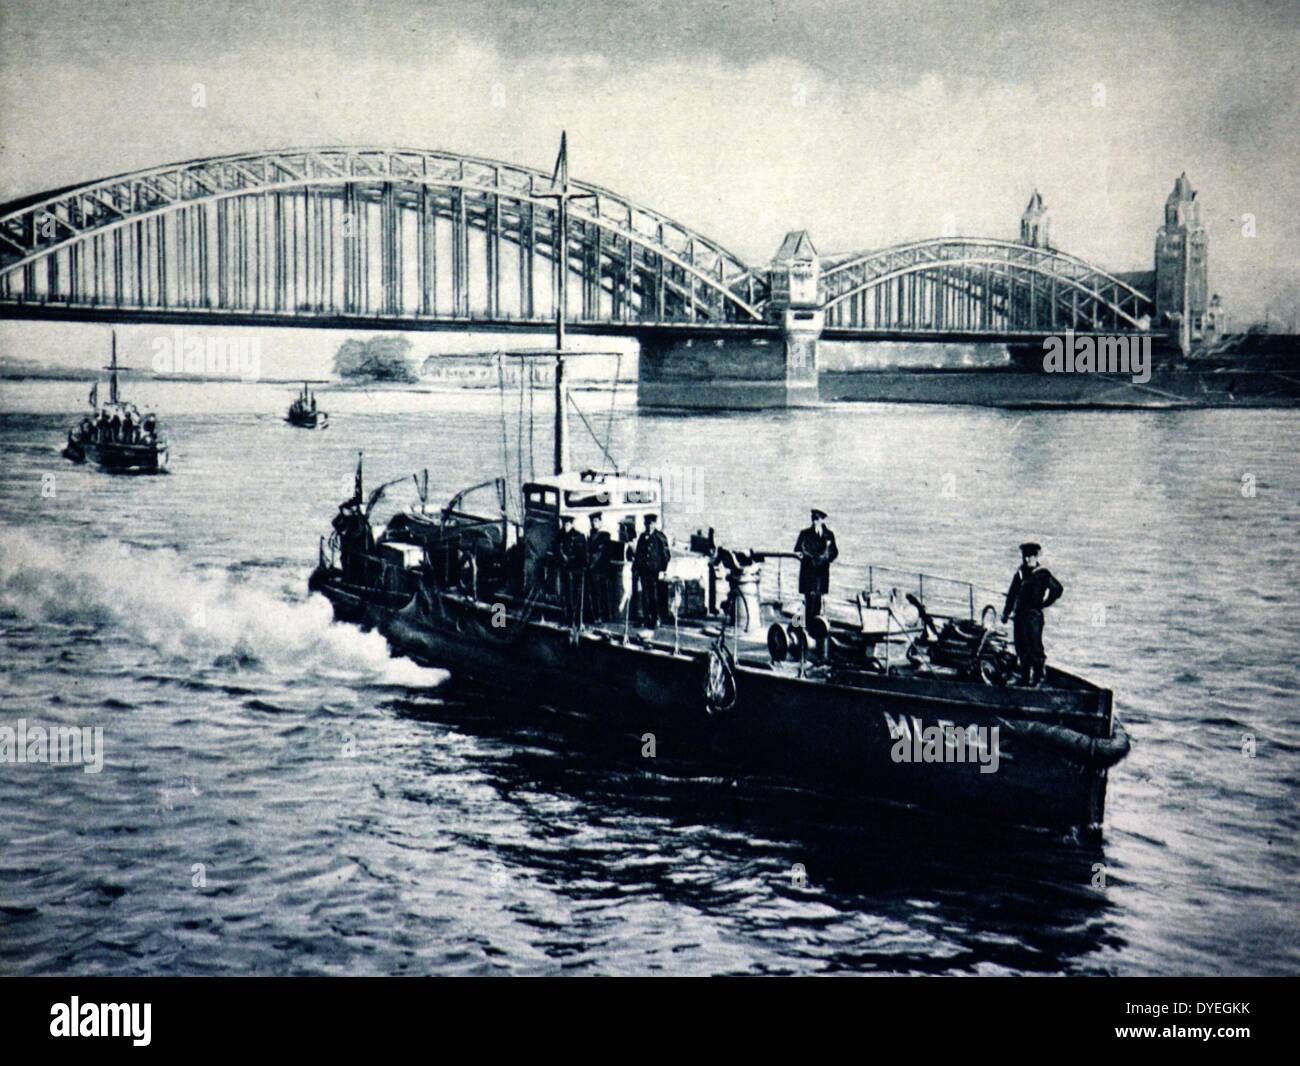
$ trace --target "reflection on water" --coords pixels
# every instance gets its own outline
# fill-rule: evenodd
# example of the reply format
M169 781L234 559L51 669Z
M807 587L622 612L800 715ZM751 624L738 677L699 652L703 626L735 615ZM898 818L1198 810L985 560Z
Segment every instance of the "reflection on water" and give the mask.
M822 410L688 418L642 415L601 393L581 398L594 429L612 433L615 453L677 481L665 512L675 535L712 525L723 544L788 547L812 504L829 510L845 567L886 560L1004 585L1022 539L1039 539L1068 592L1047 627L1049 656L1111 687L1136 747L1112 777L1104 841L1092 845L1037 832L991 830L881 804L850 804L760 781L727 779L709 764L641 758L639 742L548 711L506 702L390 656L376 635L334 625L304 584L335 503L349 493L357 448L373 481L428 466L435 500L499 470L504 459L514 474L547 464L546 405L487 393L322 391L333 427L313 434L284 425L289 387L149 385L175 447L171 478L111 479L57 458L65 424L85 400L80 383L13 383L0 390L0 630L4 719L104 726L105 771L0 764L0 966L7 972L519 973L772 972L1294 972L1296 964L1297 629L1297 424L1294 412L1038 413L847 405ZM532 457L516 445L531 416L539 431ZM596 444L576 439L575 460L595 465Z

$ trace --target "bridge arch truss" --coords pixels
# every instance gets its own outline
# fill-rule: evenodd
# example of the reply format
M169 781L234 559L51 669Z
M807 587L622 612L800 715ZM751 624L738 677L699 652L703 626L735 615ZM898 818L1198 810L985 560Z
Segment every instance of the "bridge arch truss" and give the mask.
M0 207L0 303L176 312L217 312L300 318L352 316L406 321L543 322L553 319L558 289L558 213L550 174L506 163L429 150L331 146L226 156L159 167L46 193ZM611 324L761 322L767 282L727 250L673 220L597 186L572 181L571 188L587 195L568 206L568 304L572 321Z
M909 243L873 252L822 260L821 282L827 329L960 333L1037 334L1059 330L1128 332L1147 329L1154 312L1151 298L1121 280L1077 258L1054 250L994 239L948 237Z

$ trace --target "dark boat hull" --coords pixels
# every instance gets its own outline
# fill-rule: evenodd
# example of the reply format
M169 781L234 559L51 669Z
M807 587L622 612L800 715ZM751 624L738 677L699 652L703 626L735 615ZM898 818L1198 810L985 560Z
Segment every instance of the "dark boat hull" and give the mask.
M1098 689L1088 694L994 689L974 683L877 677L865 687L810 681L741 661L735 671L736 706L721 715L706 710L707 655L650 647L588 630L574 644L567 629L549 621L530 621L505 636L491 624L491 605L437 592L385 593L344 582L337 571L317 570L311 585L330 599L339 618L378 628L397 651L424 663L448 667L473 681L595 717L640 745L652 733L658 754L698 754L702 748L739 769L780 776L801 784L915 804L959 817L992 818L1004 823L1044 827L1092 829L1101 825L1108 772L1025 732L1068 729L1104 739L1111 731L1110 693ZM981 762L923 761L922 730L947 723L961 730L971 726L998 729L996 770L981 773Z
M101 444L93 442L68 442L63 451L63 455L72 461L81 463L90 462L108 471L128 473L158 473L165 469L169 455L168 446L164 444L131 444L117 443Z
M299 428L305 428L312 429L328 427L328 416L323 412L315 412L307 414L298 413L291 410L286 417L286 421Z

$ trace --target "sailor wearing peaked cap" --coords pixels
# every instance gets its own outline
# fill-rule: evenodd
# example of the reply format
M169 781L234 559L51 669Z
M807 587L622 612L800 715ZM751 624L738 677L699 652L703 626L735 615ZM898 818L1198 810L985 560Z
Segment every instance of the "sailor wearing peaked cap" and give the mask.
M834 533L823 524L827 514L823 511L814 507L811 511L812 525L799 534L794 550L800 559L799 589L805 599L805 621L809 622L821 614L822 598L829 590L829 568L839 555Z
M575 628L581 626L584 579L588 561L588 549L587 538L575 528L573 515L562 515L560 520L562 529L555 547L555 554L558 561L562 601L564 606L566 625Z
M1037 542L1026 542L1020 545L1022 564L1016 571L1008 591L1001 618L1003 623L1014 613L1014 637L1022 685L1036 687L1044 680L1046 659L1042 641L1044 619L1043 611L1063 595L1063 586L1038 560L1042 550Z
M656 527L657 515L647 514L644 518L644 530L635 543L633 554L633 566L634 588L643 624L652 629L657 626L660 616L665 613L664 590L661 586L660 576L666 571L671 559L671 552L667 536Z
M616 550L610 533L603 529L603 513L593 512L588 516L590 530L587 538L588 570L586 581L587 595L591 619L596 622L609 621L613 618L615 597L615 573L621 578L622 568L622 552Z

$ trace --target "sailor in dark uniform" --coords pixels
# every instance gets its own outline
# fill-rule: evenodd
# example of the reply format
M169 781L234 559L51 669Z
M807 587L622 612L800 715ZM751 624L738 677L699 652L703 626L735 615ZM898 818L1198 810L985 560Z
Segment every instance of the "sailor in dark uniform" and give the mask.
M838 558L838 550L834 533L825 525L826 513L819 509L811 509L812 524L799 534L794 550L800 559L799 590L805 597L805 624L821 614L822 599L829 589L829 566Z
M566 624L575 628L581 625L584 576L587 568L588 555L586 538L574 526L574 518L565 514L561 519L561 533L556 545L556 555L559 566L561 593L564 608Z
M657 515L649 514L644 517L644 531L637 539L633 559L634 583L639 592L640 611L643 624L650 628L656 627L662 612L662 594L660 576L666 571L671 555L667 537L656 528Z
M1029 541L1019 546L1023 562L1016 572L1009 588L1001 618L1003 624L1014 613L1014 641L1019 664L1021 684L1028 687L1037 687L1044 679L1046 658L1042 641L1044 619L1043 611L1059 599L1064 590L1060 582L1044 567L1039 564L1041 545Z
M603 516L599 511L589 515L590 529L587 541L588 569L586 578L591 621L597 622L610 621L613 616L613 567L616 563L621 569L621 559L616 559L616 552L610 533L602 528Z

